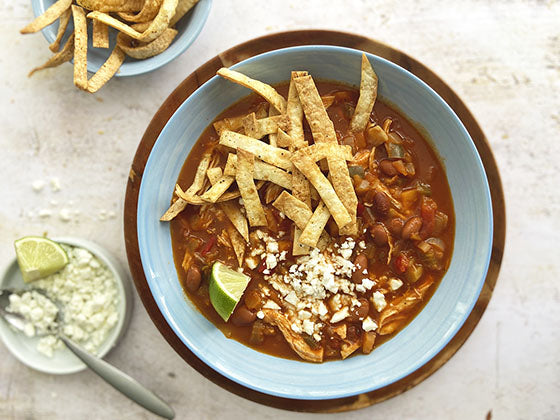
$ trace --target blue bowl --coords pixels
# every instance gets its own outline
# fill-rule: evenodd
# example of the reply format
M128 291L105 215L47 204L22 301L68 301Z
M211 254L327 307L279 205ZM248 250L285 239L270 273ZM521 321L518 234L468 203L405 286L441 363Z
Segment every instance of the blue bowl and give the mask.
M201 0L174 26L179 32L169 47L160 54L146 59L138 60L127 56L116 75L117 76L134 76L155 70L170 62L184 52L194 41L201 31L208 17L213 0ZM87 68L89 73L94 73L99 69L109 56L116 42L117 31L110 27L110 47L106 49L92 47L91 26L88 19L88 39ZM42 15L56 0L32 0L32 7L35 16ZM43 34L48 42L52 43L56 38L58 27L58 20L42 30ZM65 36L61 45L63 45L73 29L73 23L71 17Z
M142 264L149 287L163 316L180 339L205 363L223 375L249 388L275 396L299 399L327 399L345 397L382 388L414 372L435 356L458 331L472 310L485 280L492 246L492 210L488 182L478 153L464 126L448 105L428 86L412 74L385 59L367 54L379 77L379 97L394 105L407 117L422 127L432 140L444 163L454 202L456 221L454 252L450 266L437 291L419 315L395 337L367 355L358 355L347 360L313 364L273 357L256 351L226 337L204 317L184 295L178 280L173 260L169 226L158 221L169 204L179 172L191 148L202 132L218 114L248 94L248 90L215 76L198 89L180 106L159 135L146 164L139 193L137 216L137 231ZM272 51L241 62L232 68L271 84L289 80L291 69L308 70L315 78L333 80L359 87L361 52L353 49L328 46L305 46Z

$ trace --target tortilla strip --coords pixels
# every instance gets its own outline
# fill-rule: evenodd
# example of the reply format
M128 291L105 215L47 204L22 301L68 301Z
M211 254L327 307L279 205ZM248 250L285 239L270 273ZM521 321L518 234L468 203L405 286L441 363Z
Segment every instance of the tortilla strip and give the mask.
M140 23L149 21L155 18L160 7L162 3L162 0L146 0L143 5L142 9L139 13L135 14L124 12L120 12L118 13L120 17L129 22L140 22Z
M292 164L290 160L291 155L289 151L269 145L261 141L241 134L226 130L220 136L219 144L227 146L233 149L243 149L255 155L258 159L278 167L288 170L292 168Z
M109 81L118 70L124 61L125 59L125 55L119 47L115 46L111 54L105 62L96 73L92 76L88 82L87 90L91 93L95 93Z
M352 220L350 224L344 227L339 226L341 235L349 235L353 236L357 235L357 207L358 201L349 172L347 163L342 159L329 157L327 159L329 170L329 174L330 180L339 198L347 210Z
M36 72L48 68L55 67L66 62L71 60L74 54L74 34L72 34L66 43L61 51L55 54L46 62L42 65L33 69L28 75L29 78Z
M304 147L293 153L292 158L295 158L304 154L310 158L314 162L316 162L329 157L337 157L351 162L355 158L352 154L352 147L348 145L340 145L337 143L326 143L316 143L310 146Z
M237 183L242 198L249 222L250 226L267 226L267 221L253 178L255 156L251 153L243 149L239 149L237 153L238 158L236 175L235 179Z
M214 168L209 168L206 172L206 174L211 184L212 185L213 185L222 177L223 173L222 168L218 167L212 167Z
M233 200L222 202L223 203L218 203L219 206L224 212L236 230L247 243L249 242L249 237L248 226L246 217L242 214L238 203Z
M74 28L74 84L81 89L87 90L88 86L87 71L87 41L88 37L87 32L87 23L84 9L80 6L72 5L72 9Z
M266 188L264 194L264 200L266 204L270 204L273 201L280 195L283 190L283 188L278 185L271 183L269 183Z
M218 135L221 135L223 131L229 130L230 131L237 131L243 128L243 119L246 117L244 116L225 118L221 120L214 122L213 126Z
M309 207L303 202L294 197L284 190L277 199L273 202L273 206L280 211L285 214L288 218L294 222L296 226L303 230L311 218L313 214Z
M286 110L286 101L274 88L269 85L257 80L249 78L249 77L241 73L223 67L217 71L217 74L226 79L250 89L264 98L282 114L284 114Z
M276 132L272 133L269 134L269 144L272 146L278 147L278 136L277 132L281 129L279 127ZM268 117L274 117L281 114L279 112L274 106L269 106Z
M212 185L210 189L203 194L199 197L204 200L209 202L214 203L224 194L234 181L236 179L232 176L223 175L216 183Z
M102 22L97 20L93 20L92 39L92 46L95 48L109 48L109 37L108 26Z
M306 245L300 243L299 240L302 230L296 226L294 226L294 231L292 249L292 255L295 256L308 255L310 252L310 248Z
M291 149L292 148L292 144L293 142L291 137L284 131L280 128L278 128L278 130L276 134L274 134L276 141L276 146L279 147ZM270 144L272 144L272 138L273 134L269 134Z
M322 233L330 217L330 213L328 209L322 201L321 201L313 213L313 214L299 238L299 242L312 247L316 247Z
M72 3L72 0L59 0L53 4L41 15L36 18L30 23L19 31L22 34L34 33L42 29L51 24L56 20L68 9L69 9Z
M194 7L199 0L179 0L174 15L169 23L169 26L172 27L187 13Z
M59 27L58 27L56 39L50 44L49 49L54 53L59 52L60 44L65 33L71 16L71 9L67 8L61 15L59 19Z
M377 76L365 54L362 54L361 71L360 93L359 98L350 123L350 130L353 132L361 132L365 130L377 96L378 82Z
M294 81L295 78L300 77L307 76L307 71L293 71L291 74L291 78L289 87L286 114L290 122L290 126L286 133L293 139L293 146L296 150L307 145L307 142L305 141L303 127L303 110Z
M208 201L203 200L201 197L193 195L189 195L184 192L178 184L176 184L175 189L175 194L180 198L184 200L187 204L198 205L203 205L208 204ZM231 191L233 192L228 192L224 194L216 201L217 203L224 202L240 197L239 191ZM263 184L257 184L257 189L259 189Z
M254 171L253 178L259 180L268 181L278 185L286 189L291 190L292 188L292 179L289 173L277 167L258 160L254 161ZM229 154L224 173L226 175L235 176L237 169L237 164L238 160L236 155L232 154Z
M133 46L133 39L122 33L117 34L117 44L124 52L128 56L138 59L143 59L155 56L161 53L167 49L177 35L178 31L168 27L158 38L146 44L138 46Z
M322 96L321 98L324 108L327 109L334 103L335 97L334 95L330 95L326 96Z
M232 226L228 225L226 228L231 243L237 258L239 268L243 266L245 250L246 243L244 239L238 231Z
M338 226L340 228L352 222L352 219L343 203L337 195L332 185L322 173L317 165L307 156L300 156L292 160L293 164L302 172L315 188L319 194L321 198L325 203Z
M141 10L144 0L75 0L79 5L88 10L96 10L102 12L137 12Z
M257 119L254 112L243 118L243 127L245 131L245 135L256 139L260 139L266 135L272 134L277 132L279 128L286 128L287 124L287 120L280 115L261 119ZM271 144L272 146L276 146L275 144ZM272 106L271 109L275 109Z
M277 326L292 349L304 360L312 362L322 362L324 349L320 346L316 349L311 348L309 344L307 344L301 335L294 332L291 328L291 323L283 314L276 310L268 309L262 309L264 316L263 320L268 323Z
M211 153L205 153L202 157L195 174L193 182L189 188L183 193L187 196L193 196L199 192L202 188L204 183L204 179L211 160ZM175 201L160 219L160 221L170 221L185 208L188 204L186 200L180 198Z

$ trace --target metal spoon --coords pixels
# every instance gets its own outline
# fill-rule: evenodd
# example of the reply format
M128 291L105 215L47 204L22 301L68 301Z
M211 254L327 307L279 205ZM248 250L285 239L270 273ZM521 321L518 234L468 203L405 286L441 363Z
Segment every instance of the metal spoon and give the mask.
M9 302L9 296L12 294L20 294L26 291L36 291L46 297L57 306L58 312L56 320L58 327L53 330L37 335L55 335L65 344L68 349L76 355L79 359L104 380L116 389L135 402L153 413L168 419L173 419L175 415L174 410L164 401L150 390L146 388L134 379L120 370L101 359L91 354L83 349L63 334L61 329L62 319L61 315L62 309L58 302L54 301L41 291L36 289L16 291L12 290L0 290L0 317L6 320L6 322L18 331L23 332L26 321L24 317L19 314L8 312L6 308Z

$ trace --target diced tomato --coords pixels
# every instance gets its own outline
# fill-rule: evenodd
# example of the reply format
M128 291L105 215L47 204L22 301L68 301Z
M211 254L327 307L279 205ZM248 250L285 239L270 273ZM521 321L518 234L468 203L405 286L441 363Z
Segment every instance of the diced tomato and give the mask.
M409 264L409 260L407 256L405 254L401 253L400 253L398 257L396 258L395 263L395 267L398 273L402 273L406 272L407 269Z
M432 199L428 197L423 197L421 206L422 228L419 233L420 237L424 239L430 236L434 230L435 222L435 216L437 209L437 203Z
M216 235L212 235L208 241L203 247L200 251L200 253L203 257L204 256L209 253L212 248L217 242L217 237Z
M263 258L257 268L257 270L259 273L263 273L266 268L266 259Z
M365 210L365 206L362 203L358 202L357 207L357 215L361 217Z

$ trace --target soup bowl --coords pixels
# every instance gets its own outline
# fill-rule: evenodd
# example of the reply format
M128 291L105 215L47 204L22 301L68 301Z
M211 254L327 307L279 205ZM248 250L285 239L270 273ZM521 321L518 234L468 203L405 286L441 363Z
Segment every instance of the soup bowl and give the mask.
M271 395L285 398L314 400L340 398L380 389L416 371L440 352L459 330L469 315L478 297L486 276L492 247L492 206L487 178L477 150L464 126L448 105L426 84L409 72L383 58L367 54L379 77L379 98L396 108L422 131L439 155L445 168L454 203L456 226L453 255L449 268L434 295L420 313L401 332L368 355L359 355L343 360L314 364L274 357L254 350L228 338L199 312L183 293L174 265L169 225L158 221L169 205L179 172L192 147L203 131L222 111L249 94L249 90L214 76L181 104L162 130L150 153L143 173L138 196L137 217L137 237L142 266L151 293L163 317L180 340L203 362L222 375L248 388ZM361 51L333 46L306 46L282 49L259 55L241 62L231 68L273 85L289 80L291 69L306 70L315 78L359 87Z

